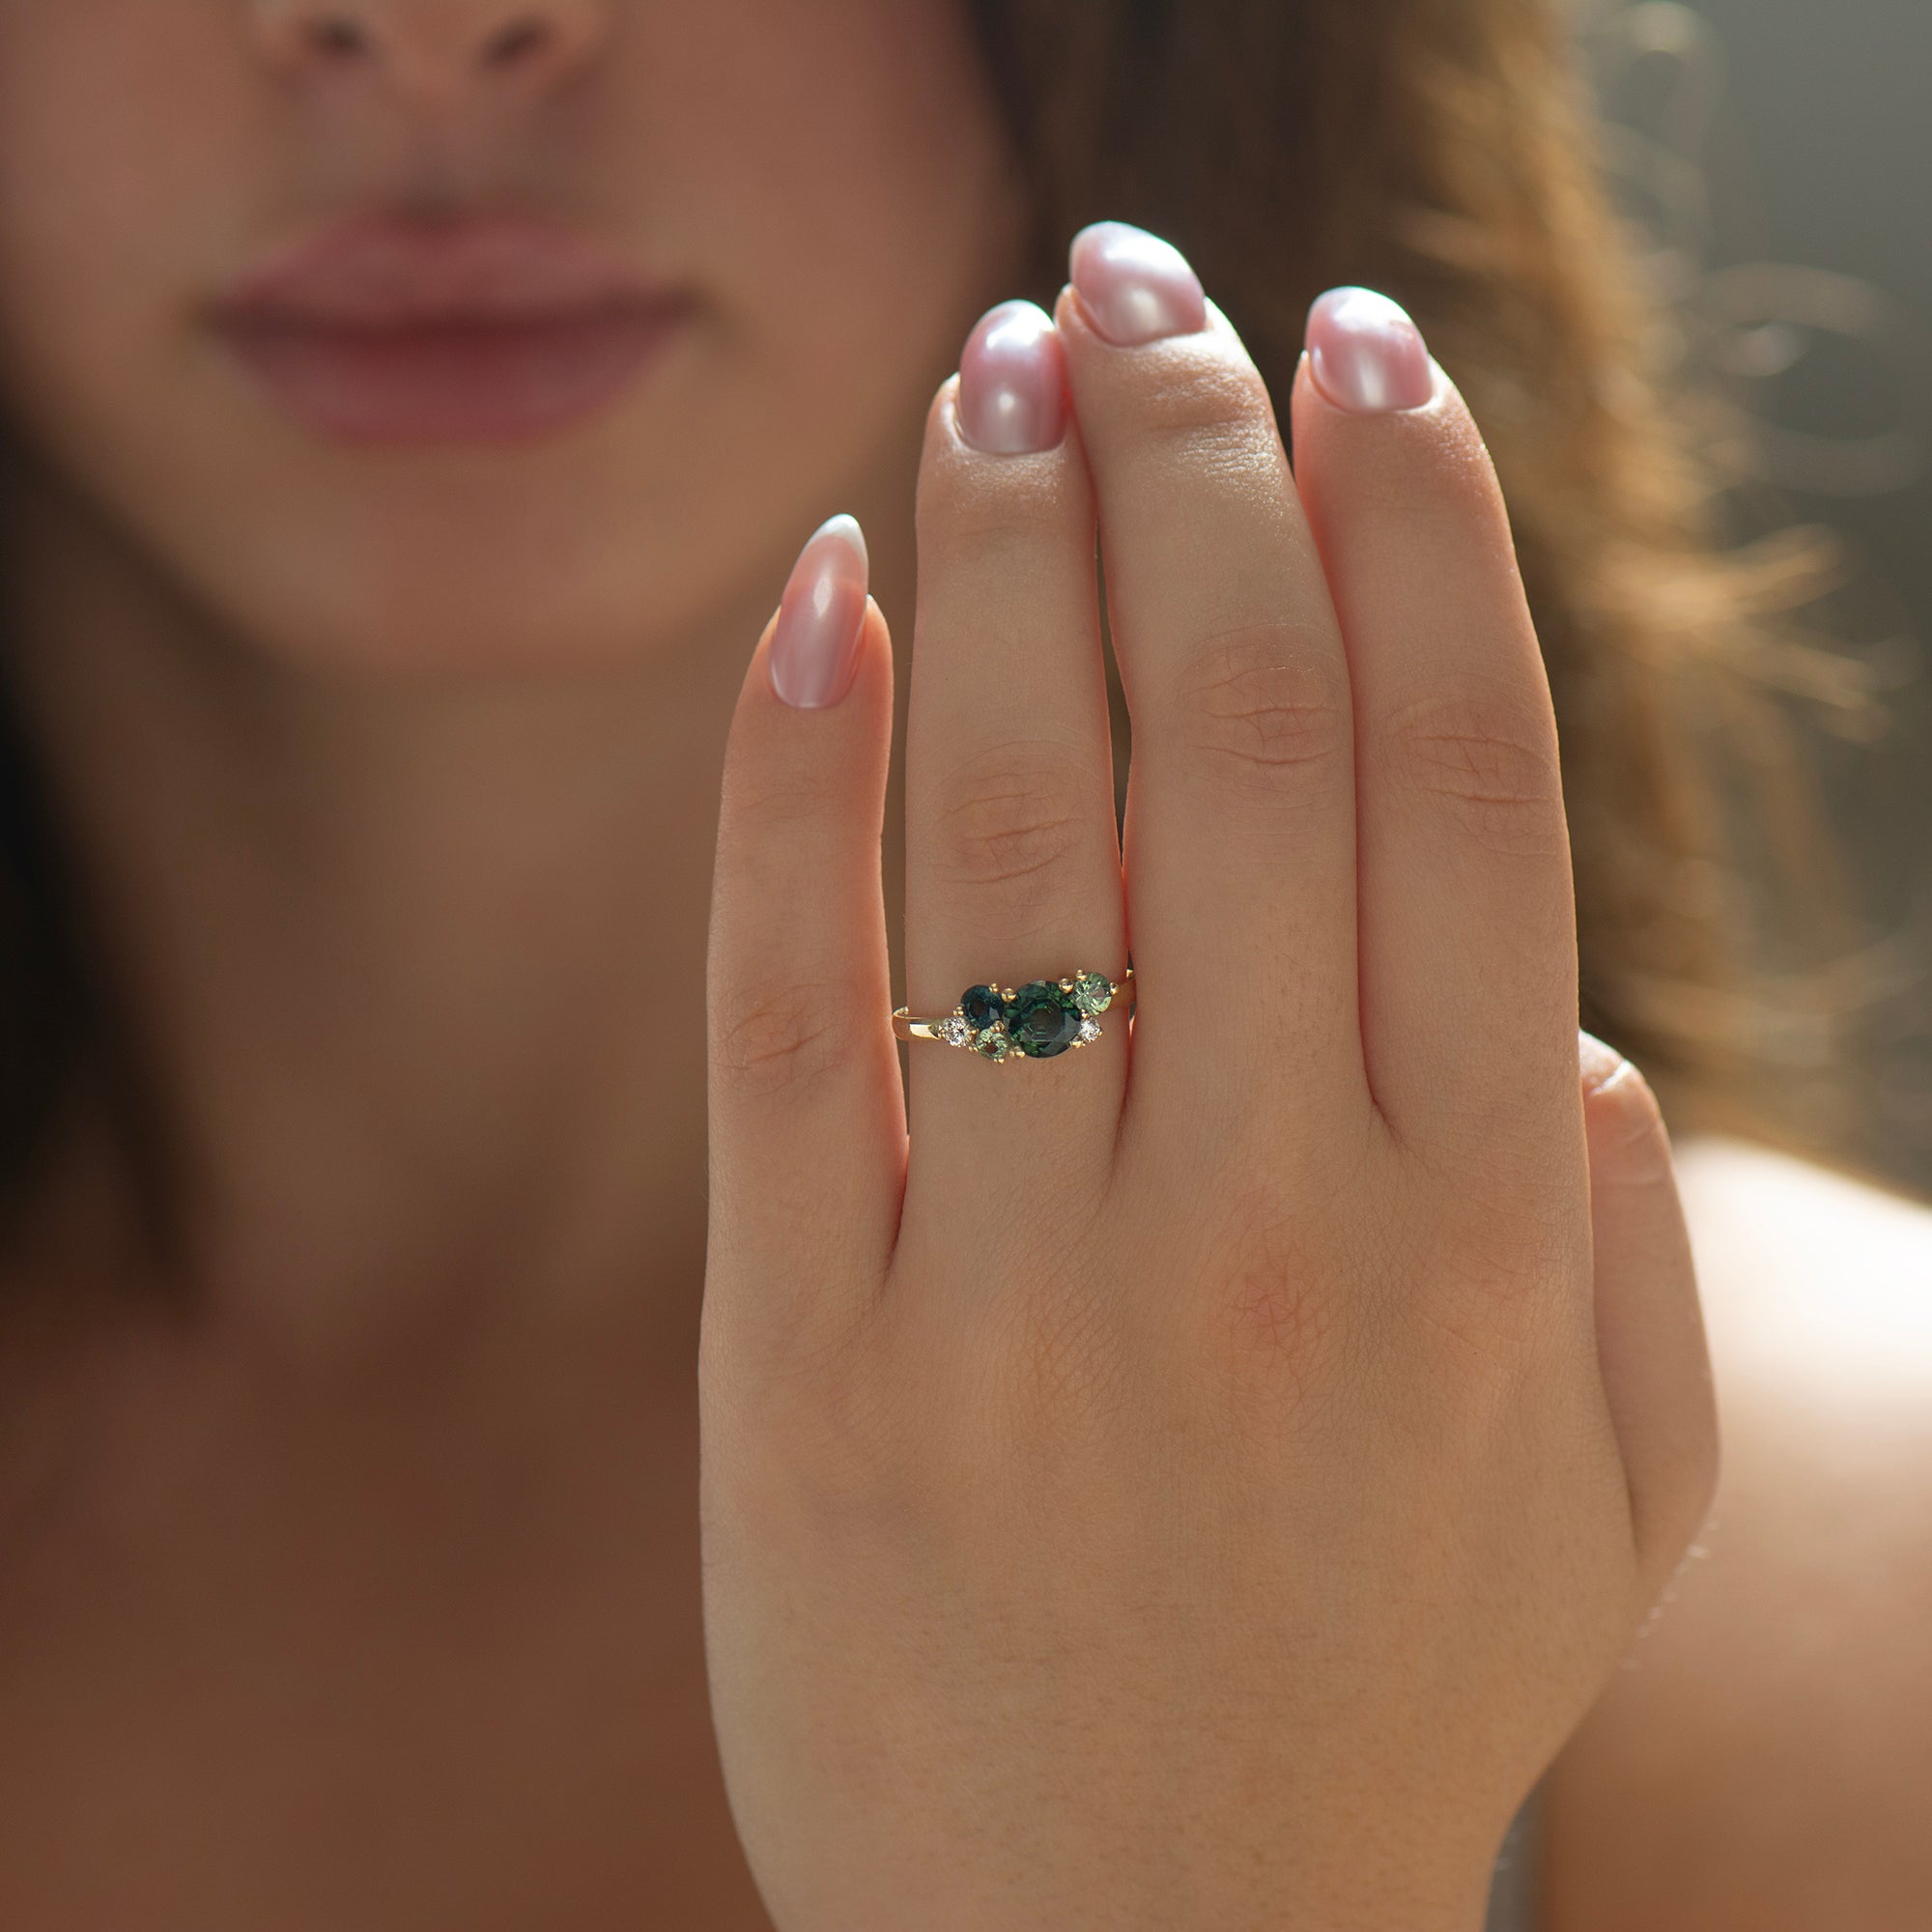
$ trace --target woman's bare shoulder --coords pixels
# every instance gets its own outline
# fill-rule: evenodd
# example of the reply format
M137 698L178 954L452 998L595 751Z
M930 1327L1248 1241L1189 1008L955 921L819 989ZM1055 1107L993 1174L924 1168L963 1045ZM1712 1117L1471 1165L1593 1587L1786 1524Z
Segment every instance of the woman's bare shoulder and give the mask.
M1681 1148L1678 1165L1696 1255L1723 1430L1723 1472L1708 1524L1658 1614L1550 1777L1548 1812L1548 1922L1562 1932L1667 1932L1746 1923L1768 1932L1891 1932L1932 1924L1932 1844L1922 1827L1932 1780L1932 1208L1788 1156L1728 1141L1698 1141Z
M1915 1345L1922 1367L1932 1344L1932 1206L1787 1154L1729 1139L1700 1138L1681 1146L1676 1156L1680 1184L1697 1251L1700 1284L1708 1303L1744 1295L1759 1318L1773 1305L1788 1319L1817 1329L1834 1353L1862 1353L1862 1329L1874 1320L1884 1327L1889 1358ZM1767 1345L1789 1338L1754 1320L1752 1328Z

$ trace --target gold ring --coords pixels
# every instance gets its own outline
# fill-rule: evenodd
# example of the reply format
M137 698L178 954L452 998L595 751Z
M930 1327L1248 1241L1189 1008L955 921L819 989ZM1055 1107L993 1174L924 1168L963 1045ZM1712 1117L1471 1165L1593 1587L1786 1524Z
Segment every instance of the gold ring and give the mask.
M1129 963L1119 981L1080 969L1056 980L1037 980L1015 988L985 982L970 987L951 1013L914 1018L903 1006L893 1012L894 1033L902 1039L933 1038L999 1062L1009 1058L1046 1058L1090 1044L1101 1032L1098 1014L1116 1009L1124 1019L1134 1008L1133 967Z

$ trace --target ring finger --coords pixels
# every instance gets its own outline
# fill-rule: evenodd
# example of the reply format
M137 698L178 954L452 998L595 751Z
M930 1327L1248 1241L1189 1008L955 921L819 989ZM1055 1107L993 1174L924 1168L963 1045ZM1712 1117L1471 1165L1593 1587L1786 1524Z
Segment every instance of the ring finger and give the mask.
M919 592L907 723L907 993L914 1016L948 1013L975 984L1020 985L1087 969L1119 980L1125 967L1124 919L1107 704L1096 599L1094 511L1086 463L1066 402L1063 354L1050 319L1032 303L1005 302L981 320L929 412L918 494ZM1124 1016L1115 1009L1091 1043L1038 1058L1014 1053L995 1065L973 1049L917 1041L910 1054L908 1205L945 1219L948 1203L976 1217L1009 1180L1048 1172L1068 1186L1098 1179L1110 1157L1125 1076Z

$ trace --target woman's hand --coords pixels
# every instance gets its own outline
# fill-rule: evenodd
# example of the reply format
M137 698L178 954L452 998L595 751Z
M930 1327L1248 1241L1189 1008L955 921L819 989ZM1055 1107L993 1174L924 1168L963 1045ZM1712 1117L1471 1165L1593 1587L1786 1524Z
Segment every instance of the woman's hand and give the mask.
M1083 233L1054 319L1008 304L982 323L931 409L919 497L920 583L908 744L907 980L913 1014L947 1012L971 983L1123 971L1130 935L1139 1008L1082 1049L998 1064L938 1041L912 1045L909 1140L893 1033L878 849L892 715L890 647L849 520L815 537L753 662L732 724L710 953L711 1241L700 1355L705 1617L713 1706L735 1822L781 1932L1031 1932L1031 1928L1474 1927L1509 1815L1591 1701L1701 1520L1716 1476L1716 1433L1702 1331L1662 1129L1634 1071L1578 1033L1572 892L1552 714L1495 481L1468 414L1399 310L1358 292L1323 298L1292 396L1298 475L1291 478L1266 390L1233 329L1166 244L1111 223ZM1113 634L1134 726L1123 863L1117 843L1093 555L1097 516Z

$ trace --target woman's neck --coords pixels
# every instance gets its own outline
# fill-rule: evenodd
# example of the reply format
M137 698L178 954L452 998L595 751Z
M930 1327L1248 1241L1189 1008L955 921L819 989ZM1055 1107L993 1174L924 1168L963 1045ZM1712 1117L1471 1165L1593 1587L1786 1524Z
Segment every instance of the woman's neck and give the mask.
M201 1301L319 1349L351 1348L510 1295L638 1298L662 1280L666 1346L687 1350L695 1334L703 1236L703 966L717 787L732 702L790 557L777 557L697 631L662 639L623 670L382 685L298 673L232 639L64 491L41 487L15 512L14 668L79 875L82 912L129 1069L147 1151L125 1170L160 1192L170 1239L156 1260ZM863 503L881 602L910 635L911 457Z

